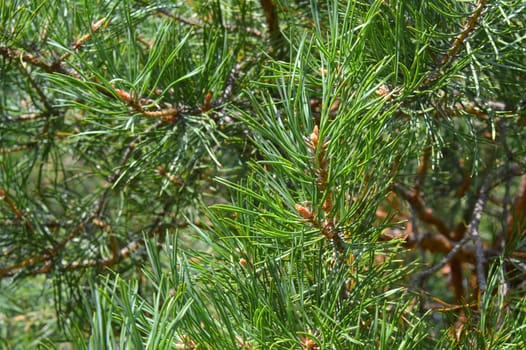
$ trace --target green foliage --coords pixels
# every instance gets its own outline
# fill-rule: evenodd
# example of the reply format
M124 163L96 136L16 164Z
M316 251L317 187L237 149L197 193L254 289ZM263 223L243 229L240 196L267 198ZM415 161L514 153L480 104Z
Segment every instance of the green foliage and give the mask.
M304 1L265 0L164 2L158 1L7 1L0 4L0 238L0 301L0 332L2 348L144 349L343 349L522 348L526 344L524 292L526 153L523 143L526 10L521 1Z

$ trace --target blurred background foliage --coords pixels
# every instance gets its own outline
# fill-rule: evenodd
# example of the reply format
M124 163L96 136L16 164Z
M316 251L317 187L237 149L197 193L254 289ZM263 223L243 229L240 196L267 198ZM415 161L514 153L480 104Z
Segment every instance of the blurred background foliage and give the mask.
M0 4L0 345L6 349L181 349L522 348L526 342L524 297L526 201L525 99L526 51L526 6L521 0L501 1L386 0L382 1L233 0L201 1L41 1L6 0Z

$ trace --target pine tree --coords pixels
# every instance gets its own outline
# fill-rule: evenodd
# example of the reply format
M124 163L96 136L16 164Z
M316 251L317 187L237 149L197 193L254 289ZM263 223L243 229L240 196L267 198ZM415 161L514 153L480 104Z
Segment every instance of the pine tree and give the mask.
M0 248L0 336L3 348L154 349L349 349L518 348L526 346L524 290L525 255L526 151L524 144L526 52L526 8L521 0L448 2L440 0L336 1L235 0L174 2L131 0L109 1L7 0L0 5L0 222L2 241Z

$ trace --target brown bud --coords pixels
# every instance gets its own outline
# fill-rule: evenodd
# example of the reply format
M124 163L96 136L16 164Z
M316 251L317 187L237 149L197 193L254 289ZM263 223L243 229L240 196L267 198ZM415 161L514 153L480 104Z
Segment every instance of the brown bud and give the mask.
M203 104L201 108L202 111L205 112L211 109L212 108L211 103L212 98L212 94L211 92L207 92L207 94L205 95Z
M322 226L322 233L327 239L331 239L334 238L336 233L334 229L334 224L333 220L327 218L323 221Z
M93 31L97 31L106 20L106 18L103 18L101 19L96 22L92 24L92 29Z
M116 93L118 94L121 99L127 102L131 102L132 99L130 94L127 92L123 90L119 89L115 89Z
M301 336L300 339L301 349L306 349L304 350L313 349L319 349L319 348L315 341L311 338L307 336Z
M322 208L326 213L330 211L332 209L333 205L332 200L330 194L329 194L325 200L322 206Z
M296 204L295 207L301 217L307 220L311 220L313 217L312 211L309 209L299 204Z
M319 138L319 130L317 125L315 125L315 126L312 133L311 132L310 139L311 147L314 148L316 148L318 144Z
M392 100L391 91L389 87L385 85L382 85L376 90L376 94L381 97L385 97L390 101Z
M160 166L157 166L156 170L158 174L162 176L166 176L167 174L166 170L163 166L159 165Z

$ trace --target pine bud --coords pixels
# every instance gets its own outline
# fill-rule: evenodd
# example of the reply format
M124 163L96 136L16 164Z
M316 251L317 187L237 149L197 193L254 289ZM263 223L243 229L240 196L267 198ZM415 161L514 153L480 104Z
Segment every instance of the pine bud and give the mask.
M319 130L317 125L315 125L315 126L312 133L311 132L310 139L311 146L314 150L316 148L319 140Z
M296 203L295 207L301 217L307 220L311 220L313 216L312 211L309 209L301 205L297 204Z
M127 102L130 102L132 99L129 93L123 90L119 89L115 89L116 93L118 94L121 99Z

